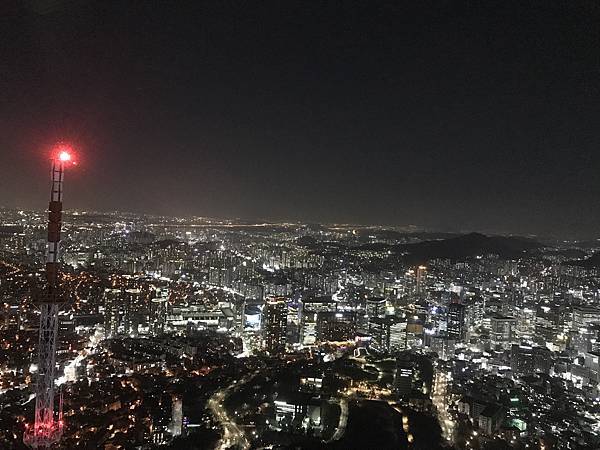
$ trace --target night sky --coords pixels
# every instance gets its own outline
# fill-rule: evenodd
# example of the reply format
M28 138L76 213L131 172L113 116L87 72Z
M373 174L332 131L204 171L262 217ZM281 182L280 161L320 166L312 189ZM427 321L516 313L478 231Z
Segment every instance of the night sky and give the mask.
M428 229L549 234L567 237L596 237L600 216L600 6L594 1L301 1L258 1L168 2L94 2L33 0L26 2L3 2L0 12L0 205L44 209L48 195L48 152L53 142L66 139L77 147L81 165L67 175L65 206L101 210L121 210L164 214L403 225L414 224Z

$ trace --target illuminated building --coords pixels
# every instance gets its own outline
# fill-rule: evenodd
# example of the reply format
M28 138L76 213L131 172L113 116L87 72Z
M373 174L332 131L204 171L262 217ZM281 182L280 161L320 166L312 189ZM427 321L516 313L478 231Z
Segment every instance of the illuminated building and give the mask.
M373 338L373 343L374 347L381 351L388 353L405 350L406 346L406 340L407 336L406 332L407 324L406 320L391 316L375 318L369 322L369 333Z
M600 309L592 307L580 306L575 306L573 309L573 314L572 327L576 330L587 326L592 323L600 323Z
M461 343L465 340L467 328L466 323L466 308L463 304L457 303L452 303L448 306L447 317L447 333L449 338Z
M277 354L285 351L287 322L287 307L285 299L279 298L268 299L265 305L263 312L263 337L265 350L271 354Z
M416 293L417 295L421 295L424 293L426 285L427 279L427 267L422 265L421 265L417 267L416 272Z
M514 331L516 323L516 319L513 317L499 315L495 315L491 317L490 325L491 323L491 341L493 345L499 345L505 348L514 340Z
M356 314L353 312L319 312L317 316L317 340L321 342L331 341L335 342L353 340L356 333Z
M141 317L141 294L139 289L106 289L104 293L104 319L106 334L108 337L123 336L130 336L134 337L138 336Z
M505 416L505 412L501 406L494 404L488 404L485 408L478 416L478 425L480 429L486 434L491 436L494 432L498 430L503 421Z
M227 328L235 326L232 309L225 306L218 306L207 308L202 305L189 305L187 306L179 306L170 308L170 314L168 314L166 319L167 327L172 330L185 330L190 327L198 329L215 329L219 327Z
M438 354L439 358L443 360L448 360L454 357L455 345L455 340L450 338L446 336L432 336L431 339L430 349Z
M248 304L244 303L243 307L244 315L243 314L244 329L254 330L255 331L260 330L261 325L261 321L262 311L260 306L256 305Z
M513 344L511 348L511 367L514 372L518 374L529 375L539 372L548 374L553 364L551 351L544 347L534 347L523 345Z
M164 331L165 326L166 322L167 308L168 292L165 290L158 290L156 297L152 299L150 321L150 330L152 335L156 336L160 336Z
M300 382L299 391L302 392L316 393L320 392L323 386L323 379L321 374L317 376L306 376L300 378Z
M306 434L309 429L314 436L319 436L323 430L322 415L322 400L318 398L314 398L312 394L301 392L291 392L280 395L275 401L275 421L279 429L294 433Z
M519 338L524 339L528 339L535 335L536 319L536 314L535 310L530 309L526 308L518 309L517 316L517 330Z
M303 345L313 345L317 340L317 318L319 313L324 312L335 312L337 303L333 300L331 296L323 296L319 297L311 297L301 300L299 308L300 324L300 340Z
M366 314L369 320L373 318L385 316L386 304L386 298L372 297L367 299L366 304Z
M534 373L533 348L529 346L525 346L516 344L513 344L511 348L511 367L514 372L520 374L530 374Z
M402 355L397 358L396 366L395 389L399 396L402 397L408 396L414 388L414 380L416 376L416 366L415 362L410 355Z
M172 400L172 410L171 429L171 433L173 437L181 436L182 432L183 424L182 400L181 398L174 396Z

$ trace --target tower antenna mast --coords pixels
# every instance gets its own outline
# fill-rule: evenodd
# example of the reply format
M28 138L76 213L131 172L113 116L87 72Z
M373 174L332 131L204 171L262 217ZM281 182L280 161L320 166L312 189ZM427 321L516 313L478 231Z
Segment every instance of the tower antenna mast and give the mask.
M48 213L48 230L45 271L46 279L46 290L37 300L40 311L40 316L38 350L38 364L35 411L35 422L32 428L28 428L24 435L24 443L34 449L48 449L62 437L63 428L62 413L55 417L54 404L54 388L59 311L63 298L59 284L59 265L62 217L63 184L65 167L74 163L71 149L61 144L53 154L51 165L51 192Z

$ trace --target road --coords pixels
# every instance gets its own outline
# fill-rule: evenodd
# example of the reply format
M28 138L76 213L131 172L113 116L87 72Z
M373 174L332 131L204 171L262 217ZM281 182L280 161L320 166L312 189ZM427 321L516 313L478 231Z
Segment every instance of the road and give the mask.
M10 276L15 274L21 271L21 269L17 266L7 261L1 259L0 264L10 269L12 269L12 272L9 272L4 275L6 276Z
M448 375L444 372L438 371L435 377L432 402L437 409L439 423L442 429L443 435L448 442L452 444L454 437L454 433L455 423L452 418L447 409L447 395Z
M87 344L82 351L78 353L76 357L65 364L64 371L64 375L55 380L57 385L61 385L67 382L72 382L77 381L77 368L82 361L91 354L95 352L98 345L104 338L104 334L100 329L96 329L93 335L91 335Z
M344 435L346 429L349 409L347 399L343 398L339 400L340 412L340 416L338 425L335 431L332 436L327 442L330 442L338 440Z
M250 448L250 442L246 436L243 428L238 425L228 413L223 403L227 396L234 390L247 382L258 373L254 372L235 381L225 388L217 391L208 401L208 407L223 429L223 435L221 439L217 444L216 449L223 450L231 448L246 450Z

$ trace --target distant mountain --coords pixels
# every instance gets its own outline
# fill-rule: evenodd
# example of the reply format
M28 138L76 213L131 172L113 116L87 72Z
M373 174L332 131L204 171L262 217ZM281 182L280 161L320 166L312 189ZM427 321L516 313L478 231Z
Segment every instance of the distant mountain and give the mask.
M542 252L542 256L549 257L558 257L567 258L573 260L578 260L583 259L587 256L586 252L580 249L576 248L569 248L567 249L556 249L546 250Z
M592 239L594 240L589 240L577 241L573 244L578 248L587 249L595 249L600 248L600 239Z
M518 237L488 236L478 233L472 233L447 239L425 241L411 244L403 244L395 246L395 250L400 253L406 253L406 258L416 263L425 262L430 259L443 258L459 260L480 255L495 254L502 258L507 259L515 258L523 255L523 253L541 248L543 245L531 239Z
M356 230L357 235L361 237L374 236L378 239L402 241L426 240L445 239L460 236L460 233L440 232L413 232L399 231L387 229L382 229L366 228Z
M588 258L584 259L573 260L566 262L567 265L583 267L589 269L600 268L600 252L596 252Z

